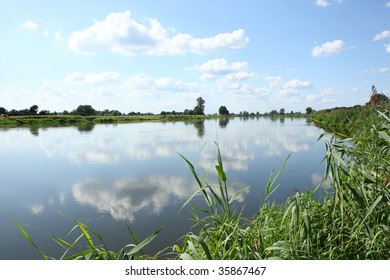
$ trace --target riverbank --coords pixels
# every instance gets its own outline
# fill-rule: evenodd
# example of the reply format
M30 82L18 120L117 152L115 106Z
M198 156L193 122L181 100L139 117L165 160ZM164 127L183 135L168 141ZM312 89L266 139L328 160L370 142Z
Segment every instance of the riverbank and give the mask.
M376 123L378 116L377 111L388 111L390 107L388 103L380 106L375 106L369 105L361 106L359 105L351 107L340 107L329 109L321 110L313 113L309 115L309 118L318 126L330 132L338 134L342 136L347 137L355 135L359 133L363 130L369 128Z
M88 116L66 115L58 115L42 116L39 115L35 116L16 116L0 117L0 128L29 127L48 127L71 126L80 126L84 125L112 123L112 124L119 123L143 122L146 121L150 122L179 121L192 121L216 118L223 118L223 116L217 115L147 115L125 116Z

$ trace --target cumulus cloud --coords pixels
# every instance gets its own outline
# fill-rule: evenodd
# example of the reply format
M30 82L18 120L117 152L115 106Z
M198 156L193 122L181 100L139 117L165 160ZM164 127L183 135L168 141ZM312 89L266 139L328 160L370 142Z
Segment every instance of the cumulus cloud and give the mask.
M197 83L186 83L182 81L173 78L167 77L152 78L144 74L139 74L129 77L125 82L126 86L129 88L141 90L150 90L165 91L188 92L192 92L190 91L196 92L198 87Z
M110 71L106 72L98 73L92 73L85 75L80 74L82 73L76 72L71 73L66 77L66 81L75 83L78 82L82 83L95 84L111 82L116 81L120 75L116 72Z
M124 12L114 13L109 13L103 21L94 20L94 24L88 28L74 32L70 37L68 43L71 50L87 54L93 54L104 50L108 50L128 56L132 56L141 54L146 55L171 55L191 53L206 55L237 50L246 47L249 42L249 38L245 36L245 31L241 29L228 33L219 34L213 37L205 38L195 38L188 34L178 34L170 36L168 28L163 27L156 19L147 19L148 24L140 23L133 19L129 10Z
M249 67L247 62L245 61L229 63L226 59L214 59L208 61L200 66L193 67L203 73L201 79L208 79L225 78L228 80L236 80L240 81L248 79L254 77L256 73L250 73L246 71Z
M286 82L286 84L284 86L285 89L293 90L304 89L308 89L313 88L312 84L311 83L307 81L302 81L297 79L293 79Z
M364 71L367 73L367 72L370 73L385 73L390 71L390 68L388 67L382 67L380 68L372 68L368 70Z
M387 53L390 53L390 44L385 44L384 46L386 50Z
M385 7L390 7L390 1L386 3L385 2Z
M36 23L30 20L27 21L22 25L26 28L32 31L34 31L38 29L39 27L40 26Z
M344 42L341 40L333 40L335 41L326 42L318 46L315 46L312 50L312 54L314 57L329 56L327 55L337 54L343 51L345 46Z
M341 4L342 2L342 0L336 0L332 1L328 0L316 0L315 3L318 7L324 8L334 4Z
M240 62L230 63L224 59L213 59L196 68L200 71L205 73L219 75L223 75L238 71L247 70L248 66L247 62Z
M390 31L388 30L384 30L386 31L382 31L381 33L376 34L373 40L375 41L379 41L387 38L390 38Z

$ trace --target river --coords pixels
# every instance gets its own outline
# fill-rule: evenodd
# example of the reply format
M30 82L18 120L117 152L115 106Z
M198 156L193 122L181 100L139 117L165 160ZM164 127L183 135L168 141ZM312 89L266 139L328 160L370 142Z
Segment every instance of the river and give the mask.
M304 118L236 118L225 120L214 119L196 122L149 122L111 125L97 125L88 127L26 128L0 129L0 259L40 259L40 254L26 241L14 222L22 224L39 248L52 257L59 258L64 251L51 239L50 234L64 238L74 225L73 219L80 221L100 233L109 249L116 251L126 244L134 243L126 227L126 222L141 240L162 225L163 230L145 250L150 255L174 243L181 244L180 237L190 229L189 210L177 215L181 206L198 188L193 176L179 153L191 161L201 177L210 169L206 182L213 183L217 180L214 166L217 160L217 142L221 150L224 167L227 174L229 193L233 193L248 185L250 189L238 198L237 207L244 207L244 215L249 218L257 212L264 197L264 189L272 169L278 169L291 152L288 162L277 181L280 186L271 199L282 202L297 191L313 188L321 181L324 171L322 160L325 154L324 140L316 141L322 131ZM201 203L201 197L196 197L192 203ZM76 238L74 232L68 239Z

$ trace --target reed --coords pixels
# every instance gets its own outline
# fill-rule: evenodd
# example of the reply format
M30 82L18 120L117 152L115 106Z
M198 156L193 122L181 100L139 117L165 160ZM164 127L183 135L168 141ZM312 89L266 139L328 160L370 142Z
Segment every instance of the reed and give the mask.
M236 209L230 210L232 200L227 200L226 178L219 149L217 153L218 162L217 167L219 182L216 187L202 181L191 163L183 157L199 185L199 193L203 193L208 209L196 207L196 210L207 215L200 219L198 213L194 211L194 219L198 225L202 226L198 234L190 233L185 236L182 247L175 245L174 249L182 259L345 259L390 259L390 135L389 131L390 125L389 110L371 115L367 121L371 125L355 134L352 138L341 139L333 135L326 143L326 167L323 181L330 180L332 188L324 192L320 184L314 189L296 193L281 204L272 203L268 198L279 188L275 183L288 158L276 174L271 173L270 178L266 184L264 199L257 214L252 219L244 219ZM319 199L314 195L322 193ZM220 189L218 194L214 189ZM223 211L217 212L217 207Z

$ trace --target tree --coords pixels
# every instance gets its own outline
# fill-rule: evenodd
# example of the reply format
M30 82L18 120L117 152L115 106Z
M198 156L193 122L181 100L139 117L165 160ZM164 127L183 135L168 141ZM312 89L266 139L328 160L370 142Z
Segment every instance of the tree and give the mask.
M198 97L200 98L197 98L197 105L194 107L193 112L196 115L204 115L205 101L202 97Z
M285 109L283 108L281 108L279 112L280 115L284 115L285 113Z
M306 110L306 114L308 114L312 113L313 109L311 107L307 107Z
M225 107L227 106L221 106L219 109L219 114L222 115L229 115L229 112L227 108Z
M0 115L4 115L7 114L7 110L3 107L0 107Z
M74 112L75 114L84 116L88 116L95 115L96 113L95 109L90 105L79 105L75 111Z
M38 112L38 105L33 105L33 107L32 105L28 111L28 114L31 115L36 115Z

